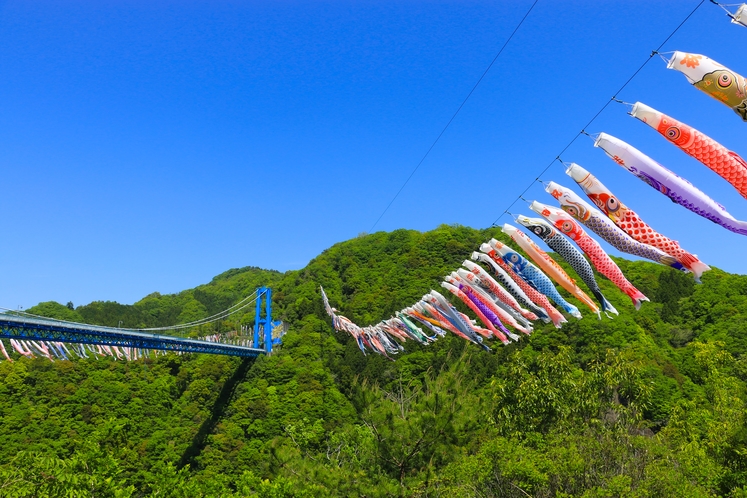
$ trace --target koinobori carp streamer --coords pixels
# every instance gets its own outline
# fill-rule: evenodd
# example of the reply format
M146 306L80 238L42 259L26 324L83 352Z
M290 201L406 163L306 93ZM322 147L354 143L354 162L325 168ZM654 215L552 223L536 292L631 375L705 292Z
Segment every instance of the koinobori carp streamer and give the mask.
M470 291L474 293L477 298L487 306L503 321L513 328L528 334L533 328L530 322L513 309L495 297L482 282L482 280L475 274L461 268L452 273L449 278L458 280L461 290L465 286L469 287Z
M590 297L581 290L573 279L547 253L540 248L525 234L517 228L505 223L501 230L512 238L546 274L583 303L599 316L600 312L598 306L594 303Z
M581 252L562 234L546 220L538 218L530 218L519 214L517 221L545 242L549 247L563 258L575 271L589 288L602 307L602 311L613 313L618 316L618 311L612 306L602 293L595 278L593 269Z
M710 270L709 266L702 262L694 255L681 248L678 242L670 239L654 230L640 218L636 212L632 210L623 203L593 175L579 165L572 163L565 172L574 180L598 208L603 212L620 228L634 239L657 248L674 257L694 274L695 280L699 282L703 272Z
M546 187L546 191L552 195L560 204L561 208L574 218L620 251L646 258L659 263L678 269L684 269L683 265L675 258L652 246L639 242L632 238L611 221L608 217L582 199L573 191L554 182L549 182Z
M633 107L630 114L650 126L670 142L692 157L696 159L730 183L743 197L747 199L747 162L740 156L704 134L688 125L678 121L638 101Z
M546 296L542 293L533 287L519 275L515 271L509 264L505 262L502 256L492 245L499 242L492 238L489 244L482 244L480 248L487 255L504 270L509 274L511 278L515 281L529 298L544 310L547 316L549 316L555 326L559 329L567 320L558 310L554 308Z
M725 208L687 181L658 163L637 149L617 138L601 132L595 142L595 146L601 148L612 160L659 192L667 196L674 202L719 225L733 232L743 235L747 235L747 222L738 220L728 213Z
M529 309L541 319L546 322L552 321L549 316L540 305L534 302L526 293L522 287L508 274L506 270L499 265L489 254L481 252L473 252L470 258L474 261L486 263L492 269L495 276L504 286L518 302ZM488 252L492 250L488 244L485 244L480 248L485 247Z
M684 74L690 83L698 89L734 110L743 120L747 122L747 79L734 71L703 55L675 51L668 63L667 68L676 70Z
M527 324L538 319L537 315L522 307L515 297L492 278L488 272L484 270L481 266L470 260L465 260L462 264L466 270L473 274L479 279L478 284L483 287L497 298L501 302L514 311L523 319L522 321Z
M643 302L649 300L643 293L627 280L620 269L595 240L586 233L578 222L563 210L534 201L529 208L541 215L551 223L561 232L573 240L589 257L592 263L598 271L612 281L619 288L629 296L638 310Z
M573 316L580 319L582 316L577 307L566 301L558 292L547 275L521 255L510 247L500 242L495 239L491 239L490 244L509 266L522 278L533 287L560 306L567 312Z

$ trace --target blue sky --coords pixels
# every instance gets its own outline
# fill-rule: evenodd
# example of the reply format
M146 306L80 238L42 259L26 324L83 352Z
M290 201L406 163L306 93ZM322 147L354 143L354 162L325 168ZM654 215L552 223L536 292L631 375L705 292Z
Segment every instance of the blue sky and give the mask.
M280 270L299 269L328 246L369 230L530 6L532 2L388 2L52 1L0 1L0 160L4 243L0 247L0 306L25 308L46 300L84 304L96 299L131 303L152 292L170 293L201 284L227 269L251 265ZM431 229L444 222L487 228L696 5L698 1L541 1L375 230ZM562 156L589 169L653 226L708 262L730 272L747 273L746 240L676 205L620 168L583 137ZM745 156L745 124L730 110L692 87L656 57L618 97L630 103L638 100L695 127ZM627 141L686 178L727 207L736 218L747 219L747 203L728 183L678 150L615 103L587 131L609 133ZM702 53L746 75L743 53L747 29L730 24L721 10L707 1L662 50ZM557 162L542 178L573 187ZM553 203L538 183L524 197ZM510 211L531 214L522 202Z

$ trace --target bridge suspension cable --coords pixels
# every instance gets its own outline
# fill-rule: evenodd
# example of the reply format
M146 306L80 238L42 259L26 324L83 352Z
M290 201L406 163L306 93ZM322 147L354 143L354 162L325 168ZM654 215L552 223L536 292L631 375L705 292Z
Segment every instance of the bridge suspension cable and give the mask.
M200 325L217 322L242 310L257 301L267 291L263 291L259 293L256 291L227 309L209 317L191 322L167 327L160 327L137 329L144 331L173 330L178 329L189 328Z
M121 330L146 332L176 330L194 327L211 323L217 322L242 310L256 302L266 291L258 292L256 291L251 294L232 306L218 313L208 317L190 322L162 327L138 328L125 328L101 326L96 327L100 329L109 329L113 331L123 331ZM74 325L89 325L77 322L60 319L46 317L18 310L14 310L9 308L0 307L0 309L6 312L38 319Z
M166 327L156 327L137 329L93 325L45 317L26 312L0 307L0 351L8 361L12 361L1 339L10 339L12 350L22 355L33 358L38 354L54 361L53 356L59 359L70 359L72 352L88 359L86 347L94 356L108 354L116 358L137 359L143 356L143 351L159 350L186 353L206 353L246 357L254 357L272 352L272 346L281 342L272 338L271 299L271 289L262 287L225 310L202 319ZM158 331L177 330L217 322L243 310L256 302L257 306L254 335L254 339L247 345L245 340L225 342L229 337L221 333L196 339L191 339L178 335L158 335ZM257 347L261 342L258 333L264 329L264 348ZM262 318L260 308L264 297L266 315ZM67 349L63 343L71 343L78 346ZM97 350L91 349L91 345L97 345Z

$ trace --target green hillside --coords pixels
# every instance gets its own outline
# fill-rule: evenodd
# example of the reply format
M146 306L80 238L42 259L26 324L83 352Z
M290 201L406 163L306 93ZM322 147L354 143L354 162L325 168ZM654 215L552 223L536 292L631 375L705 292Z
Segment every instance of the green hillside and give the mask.
M262 284L274 288L274 312L291 327L274 355L251 360L203 355L168 355L131 363L111 359L68 361L23 358L0 364L0 496L193 497L197 496L324 497L336 496L629 497L662 496L747 496L746 359L747 277L714 269L703 275L703 285L694 285L692 277L653 263L616 260L630 281L652 299L639 310L610 281L598 276L603 292L620 312L619 318L597 320L590 312L558 329L545 325L508 347L492 342L492 354L451 335L426 348L409 341L394 363L378 355L363 356L350 336L333 331L317 290L323 284L334 307L358 324L371 324L418 300L490 237L506 240L496 229L479 231L459 226L443 226L426 233L404 230L362 236L327 249L301 270L282 273L250 267L227 271L207 284L173 295L152 294L131 306L99 301L72 309L57 303L42 303L29 312L90 323L128 327L159 326L199 319L226 308ZM222 331L253 323L253 309L218 326Z

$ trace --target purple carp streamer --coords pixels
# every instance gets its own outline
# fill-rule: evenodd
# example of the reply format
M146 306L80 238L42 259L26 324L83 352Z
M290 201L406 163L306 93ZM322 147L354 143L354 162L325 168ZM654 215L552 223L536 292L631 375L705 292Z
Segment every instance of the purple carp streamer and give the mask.
M600 317L600 312L598 306L578 286L575 281L567 274L563 268L544 251L537 246L529 237L520 230L508 224L504 224L502 231L510 236L532 259L543 271L571 294L589 307L591 311L595 313Z
M554 182L549 182L545 190L559 201L562 209L620 251L646 258L651 260L680 270L684 269L683 265L675 258L649 245L636 241L617 226L605 215L582 199L571 190Z
M605 133L601 133L595 142L595 146L600 148L616 163L661 193L669 197L672 201L717 224L733 232L743 235L747 235L747 222L738 220L728 213L725 208L688 182L630 145L616 138Z
M501 340L505 345L509 341L503 331L509 333L497 316L475 297L468 295L465 291L454 285L448 282L442 282L441 286L460 299L463 303L469 307L488 329L488 335L479 334L488 339L493 335Z

